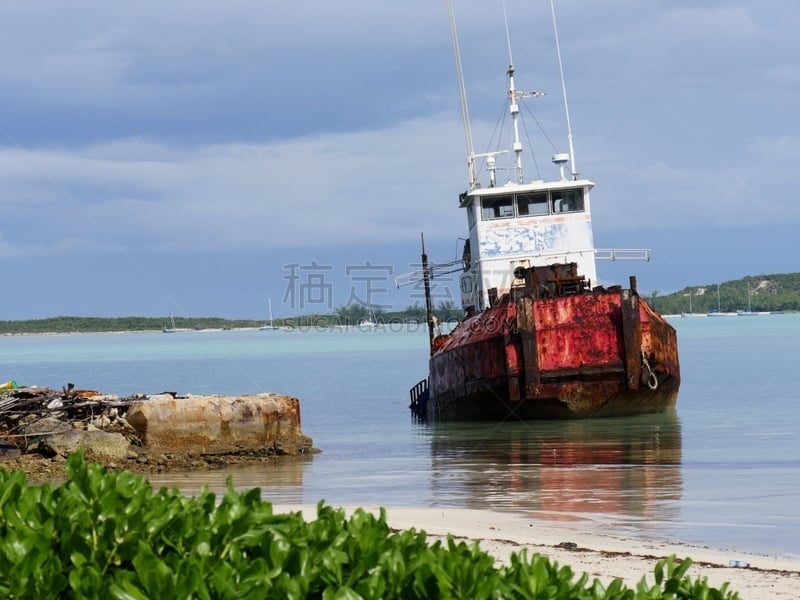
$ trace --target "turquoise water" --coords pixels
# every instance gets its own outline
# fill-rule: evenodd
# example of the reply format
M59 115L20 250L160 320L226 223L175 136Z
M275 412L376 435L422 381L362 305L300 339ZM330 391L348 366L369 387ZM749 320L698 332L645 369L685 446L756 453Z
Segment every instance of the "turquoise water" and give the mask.
M800 375L800 314L750 317L671 319L678 332L683 380L676 414L636 418L577 422L425 425L411 421L406 390L426 374L427 331L403 329L300 331L239 331L0 337L0 382L12 378L23 384L60 388L68 383L119 395L162 392L239 394L272 391L299 397L304 430L322 454L218 472L155 476L153 484L176 485L191 493L204 485L221 491L229 474L238 488L259 486L264 497L272 502L455 507L501 510L596 531L610 528L623 533L773 554L800 555Z

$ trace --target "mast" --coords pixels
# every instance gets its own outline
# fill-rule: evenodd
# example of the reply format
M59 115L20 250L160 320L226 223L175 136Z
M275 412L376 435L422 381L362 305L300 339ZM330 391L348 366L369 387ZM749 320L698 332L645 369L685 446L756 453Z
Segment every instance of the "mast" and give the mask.
M426 313L428 325L430 350L431 356L434 352L434 318L432 304L430 284L431 272L429 268L428 259L424 245L424 234L421 233L422 252L421 256L425 297L426 303Z
M509 84L509 91L510 113L512 118L513 132L513 149L515 157L515 168L518 184L523 184L522 157L522 145L520 141L518 120L519 116L519 105L517 101L518 96L515 88L514 73L514 69L513 64L508 67L507 73Z
M515 159L516 183L523 185L524 181L522 163L522 156L523 148L520 140L519 127L519 115L520 111L519 106L518 99L525 98L536 98L544 96L546 93L535 91L517 91L515 84L514 75L515 69L512 62L507 69L508 85L509 108L512 120L513 137L512 144ZM506 151L494 153L501 154L506 153Z

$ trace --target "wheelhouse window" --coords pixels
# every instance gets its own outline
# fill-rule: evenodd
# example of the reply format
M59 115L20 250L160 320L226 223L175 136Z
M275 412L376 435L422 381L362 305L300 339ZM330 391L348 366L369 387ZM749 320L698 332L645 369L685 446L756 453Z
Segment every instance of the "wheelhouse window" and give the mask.
M480 198L481 220L487 220L504 219L516 217L520 218L553 214L585 212L584 188L573 188L571 189L560 189L488 196ZM468 211L470 229L474 224L474 216L471 207Z
M510 218L514 216L513 194L484 197L481 198L482 215L483 220Z
M575 212L585 211L584 202L583 189L579 188L577 189L555 190L551 192L554 213Z
M517 194L516 198L517 208L517 214L521 217L526 216L545 215L549 213L547 192L530 192L532 193Z

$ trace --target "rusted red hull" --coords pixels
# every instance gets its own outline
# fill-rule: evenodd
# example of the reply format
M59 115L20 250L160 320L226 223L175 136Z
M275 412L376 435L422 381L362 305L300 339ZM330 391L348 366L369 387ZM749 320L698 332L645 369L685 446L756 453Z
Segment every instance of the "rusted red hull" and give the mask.
M442 420L552 419L610 417L663 412L676 405L680 379L676 331L633 290L616 288L553 298L533 298L528 295L513 300L506 295L494 306L463 322L449 335L438 338L430 362L429 397L423 410L428 418Z

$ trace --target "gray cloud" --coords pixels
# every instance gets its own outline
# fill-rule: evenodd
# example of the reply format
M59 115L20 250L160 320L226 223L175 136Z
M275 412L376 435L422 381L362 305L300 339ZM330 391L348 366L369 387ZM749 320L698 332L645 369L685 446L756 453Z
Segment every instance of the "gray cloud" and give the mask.
M264 251L279 248L379 247L386 244L416 243L420 231L447 247L466 230L455 197L466 185L465 155L445 6L417 0L389 5L362 0L335 3L191 2L112 4L97 1L0 3L0 204L0 259L117 252ZM581 0L556 3L579 168L598 184L593 196L596 237L602 246L637 246L664 231L701 256L707 239L745 226L757 245L770 245L780 227L796 227L800 216L791 195L793 167L800 157L795 103L800 88L798 13L790 0L770 0L765 4L719 0L705 3L619 0L601 3ZM548 3L508 3L512 50L519 88L543 90L549 95L530 104L539 124L527 120L525 157L546 170L554 145L563 152L567 142ZM508 50L499 3L455 3L477 151L482 151L502 112ZM686 265L674 263L670 277L691 277ZM529 161L525 171L533 178L537 168ZM696 235L685 235L688 220ZM732 249L730 260L744 264Z

